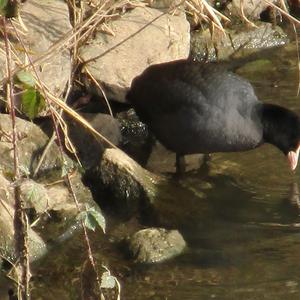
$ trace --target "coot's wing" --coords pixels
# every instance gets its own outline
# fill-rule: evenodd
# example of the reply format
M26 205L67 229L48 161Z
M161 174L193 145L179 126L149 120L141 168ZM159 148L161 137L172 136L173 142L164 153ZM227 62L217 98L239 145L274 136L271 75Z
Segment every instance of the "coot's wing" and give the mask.
M184 60L180 60L151 66L133 81L131 89L127 95L127 99L132 102L139 116L146 122L152 119L151 116L158 114L173 113L181 110L183 106L188 106L199 111L206 111L207 117L210 117L207 111L218 109L231 112L236 111L243 115L247 115L254 103L258 101L253 89L250 83L237 75L227 71L222 65L211 63L200 63Z
M223 151L234 151L252 148L256 144L256 140L260 140L261 129L257 127L257 121L258 115L254 109L258 102L251 85L247 81L215 64L206 64L184 61L174 62L151 66L141 75L134 80L127 97L132 103L138 115L143 122L147 123L160 141L170 149L178 153L214 152Z
M142 120L147 123L151 122L156 115L166 115L175 114L184 108L189 107L189 109L197 110L200 113L208 108L207 106L208 100L202 93L202 84L194 82L190 72L187 72L189 68L187 66L188 62L184 60L174 62L156 65L151 66L139 76L134 79L130 90L127 95L127 99L132 103L137 113ZM199 81L202 79L198 77Z

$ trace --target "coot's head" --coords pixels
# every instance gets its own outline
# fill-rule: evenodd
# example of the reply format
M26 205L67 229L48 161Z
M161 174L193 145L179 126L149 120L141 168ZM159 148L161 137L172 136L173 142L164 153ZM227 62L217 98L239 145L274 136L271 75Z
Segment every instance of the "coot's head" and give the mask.
M265 142L271 143L280 149L287 157L291 170L295 170L297 166L300 149L300 117L294 112L280 106L269 104L265 104L263 110L263 116L262 116L264 132L264 138Z
M291 170L295 170L297 166L300 148L300 120L299 117L297 121L296 119L294 123L295 127L293 128L288 128L286 138L284 141L282 150L283 152L287 157Z

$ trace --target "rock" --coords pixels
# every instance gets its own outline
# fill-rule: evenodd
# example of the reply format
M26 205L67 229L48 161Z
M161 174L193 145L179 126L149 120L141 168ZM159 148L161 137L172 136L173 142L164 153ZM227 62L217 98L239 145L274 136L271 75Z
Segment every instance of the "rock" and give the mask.
M49 199L51 199L50 204L51 209L55 211L59 211L63 218L69 217L72 218L78 214L78 209L71 194L70 194L69 190L63 180L55 184L49 185L49 183L46 187ZM77 200L79 204L79 208L88 207L94 207L98 210L98 207L94 201L90 190L83 184L82 179L82 175L77 171L70 176L70 178L73 190L76 196Z
M25 179L20 183L21 196L24 200L25 206L25 208L33 208L38 215L40 215L45 212L51 208L51 204L50 201L53 200L49 198L47 191L43 184L38 183L30 179Z
M53 143L46 155L41 167L41 173L46 174L45 178L39 177L40 183L34 181L26 178L34 168L39 158L49 139L41 130L41 129L31 122L16 118L17 137L18 137L17 145L19 156L19 163L20 171L23 177L18 183L20 184L21 196L24 202L24 207L30 210L30 220L35 220L39 217L50 211L55 211L66 224L74 219L79 213L77 206L65 183L61 178L63 163L61 159L61 154L57 145ZM1 200L0 211L0 237L0 255L9 260L14 261L15 256L14 247L14 228L13 224L14 208L14 200L12 183L7 179L11 179L14 172L11 119L9 115L0 114L0 152L1 156L0 161L0 196ZM79 203L79 208L93 207L97 207L88 188L84 186L81 179L81 175L77 172L73 172L70 176L74 192ZM29 238L30 258L32 260L38 259L48 251L47 246L41 237L31 228L28 233ZM45 223L41 228L47 228L48 235L53 239L56 239L51 234L51 228ZM59 173L57 181L57 172ZM67 163L70 161L66 159Z
M144 166L146 164L152 149L153 144L154 140L147 127L144 123L140 122L134 110L132 109L127 110L118 114L117 117L119 121L122 135L122 142L121 147L129 156L134 158L137 162Z
M147 0L148 5L152 8L164 10L172 8L180 5L182 1L178 0Z
M74 233L81 229L81 223L74 222L75 217L79 214L78 208L64 181L56 182L55 184L45 185L29 179L25 179L20 182L21 196L24 201L25 208L29 208L34 210L35 214L30 216L34 221L47 212L55 211L57 216L64 222L64 232L60 232L60 235L53 234L51 230L51 226L54 222L48 222L38 228L43 236L43 229L47 231L47 241L55 241L55 244L46 244L44 240L30 227L28 231L30 261L35 261L45 255L52 247L64 242L72 237ZM0 195L1 199L0 212L0 244L0 256L10 261L15 261L16 256L14 248L14 226L13 222L14 210L14 201L12 184L0 172ZM93 208L101 214L101 212L93 200L92 195L88 188L83 185L80 174L76 171L71 177L71 181L73 189L78 201L80 209Z
M211 61L217 59L215 47L217 49L218 55L218 59L222 60L226 59L235 52L238 54L243 54L243 52L252 52L257 49L264 49L273 47L283 45L289 42L289 40L287 36L279 26L273 26L270 23L256 22L257 28L250 28L244 27L244 30L241 30L241 26L239 25L236 30L233 28L227 30L227 36L221 35L214 41L212 41L210 33L208 29L203 32L196 31L192 34L191 49L191 56L199 60L207 59Z
M68 135L73 144L77 150L77 154L84 168L88 169L94 167L98 165L102 154L105 148L112 147L98 137L95 137L91 132L80 124L73 118L67 117L68 131ZM85 118L90 124L95 129L117 147L121 141L121 134L119 121L111 116L107 114L97 113L98 114L86 113L81 113L81 116Z
M19 156L19 169L23 175L28 176L36 167L40 157L49 140L47 136L42 131L38 126L31 122L16 118L16 126L18 139L17 144ZM14 170L13 148L12 143L12 128L10 115L4 114L0 114L0 170L8 174L13 174ZM63 164L58 146L53 142L44 159L39 172L42 173L57 168L62 168ZM67 163L71 161L66 158Z
M37 261L37 260L42 258L48 251L48 247L46 243L40 235L35 231L30 228L28 230L28 238L29 252L29 256L30 262Z
M109 204L114 206L113 208L115 212L120 212L123 216L128 217L137 212L144 206L148 205L157 197L160 185L165 183L165 178L152 173L144 169L119 149L106 149L103 154L102 159L96 173L93 177L94 185L103 188L109 197Z
M44 213L52 210L60 212L65 219L66 215L76 216L78 214L78 210L71 195L70 194L68 189L63 180L56 181L53 183L49 180L43 184L30 179L23 179L20 184L21 194L24 200L25 208L33 208L37 217ZM71 179L73 189L76 194L80 207L87 206L95 206L90 190L83 184L81 175L77 172L73 172Z
M183 238L181 234L176 230L168 230L161 228L148 228L139 231L134 234L130 240L129 245L129 250L131 254L135 259L136 263L144 263L148 264L153 263L159 263L170 259L182 253L186 246L186 243Z
M159 10L148 8L137 7L108 24L116 36L112 36L102 33L97 34L95 40L80 49L80 54L84 61L95 57L99 57L87 64L87 68L104 89L107 97L118 101L125 102L125 96L130 86L132 79L138 75L147 67L152 64L164 62L182 58L187 58L189 54L189 25L184 14L172 16L167 14L160 17L161 13ZM154 23L150 25L136 35L141 28L157 17L159 17ZM115 49L108 50L120 43Z
M50 1L28 0L21 7L20 12L22 20L26 27L28 32L22 29L22 38L33 61L46 53L51 46L52 46L68 32L72 29L69 20L69 12L67 4L65 2L57 0ZM37 71L40 78L46 85L49 90L56 95L61 95L64 90L69 77L71 68L70 55L68 49L61 49L58 51L51 51L46 59L44 59L36 64ZM5 75L5 53L3 50L0 54L0 81ZM15 45L16 56L25 64L25 56L21 45ZM3 40L0 43L2 49L4 49ZM18 65L22 64L18 60Z
M14 206L13 189L11 183L0 172L0 195L1 199L0 212L0 256L5 259L9 261L15 261L16 256L14 246L14 224L13 220L14 216ZM43 240L33 229L29 228L28 233L29 257L31 262L35 260L42 257L47 251L47 246Z
M244 14L248 19L255 20L261 19L260 18L260 14L264 11L270 6L267 2L259 0L232 0L227 6L227 8L231 15L236 16L240 18L242 15L241 6L243 9ZM270 0L268 1L272 3L275 4L279 1L275 0Z

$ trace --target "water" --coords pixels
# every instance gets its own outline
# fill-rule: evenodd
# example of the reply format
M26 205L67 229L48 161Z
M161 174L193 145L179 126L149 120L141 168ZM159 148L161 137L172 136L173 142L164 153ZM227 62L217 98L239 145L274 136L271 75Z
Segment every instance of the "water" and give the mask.
M169 299L176 300L182 299L259 300L300 299L300 221L300 206L298 206L298 184L300 185L300 167L294 175L289 170L286 158L276 149L268 144L258 149L242 153L214 154L209 166L209 172L205 175L194 172L186 174L174 184L169 203L157 203L158 216L152 225L176 228L181 232L188 244L188 248L184 254L171 261L162 264L145 267L135 266L127 260L112 241L116 239L113 226L108 225L108 234L106 239L100 239L99 232L91 235L93 251L98 261L107 265L118 278L122 286L122 299L148 300ZM33 299L79 299L82 288L82 279L87 259L86 248L80 235L50 254L42 261L33 267ZM262 100L287 106L300 113L300 101L296 94L298 89L295 49L291 47L283 52L275 51L272 60L277 63L269 70L258 70L252 73L244 70L242 74L250 79L255 86L257 94ZM137 226L132 222L121 225L123 231L133 230Z
M299 170L293 175L289 170L286 159L281 152L270 145L265 145L257 150L241 153L214 154L210 166L209 173L205 178L191 172L179 181L186 191L186 198L176 190L173 204L183 213L183 218L176 216L177 226L190 246L184 255L170 262L147 268L128 277L124 282L124 299L228 299L232 300L275 299L300 299L300 211L298 195ZM298 85L297 69L292 60L296 61L295 51L288 51L290 56L277 51L271 59L276 62L276 67L272 66L272 73L262 69L253 74L246 71L240 72L254 84L258 97L264 101L280 104L300 112L300 100L297 94ZM159 218L162 225L174 226L174 221L169 211Z

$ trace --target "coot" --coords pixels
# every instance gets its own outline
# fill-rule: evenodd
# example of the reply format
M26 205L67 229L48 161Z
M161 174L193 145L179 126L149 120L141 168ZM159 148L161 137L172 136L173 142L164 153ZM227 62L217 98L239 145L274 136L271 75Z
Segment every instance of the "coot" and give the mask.
M202 63L185 60L179 60L150 66L139 76L134 79L126 98L131 102L141 120L146 123L157 138L167 149L175 151L178 163L180 157L186 154L243 151L253 149L265 143L273 144L287 156L291 170L296 169L300 146L300 119L296 113L281 106L263 103L258 100L252 86L248 81L229 71L222 65L215 63Z

